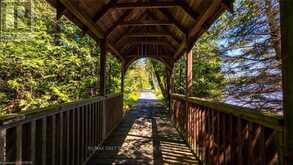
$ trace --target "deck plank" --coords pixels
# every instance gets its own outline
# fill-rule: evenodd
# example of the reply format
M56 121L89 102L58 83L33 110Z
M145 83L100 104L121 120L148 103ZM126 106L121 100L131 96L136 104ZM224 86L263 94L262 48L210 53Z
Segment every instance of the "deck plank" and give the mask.
M124 118L117 128L112 133L108 139L104 143L87 163L88 165L109 164L196 164L200 164L198 160L177 131L170 120L166 109L157 99L140 99L136 105L131 110L127 112Z

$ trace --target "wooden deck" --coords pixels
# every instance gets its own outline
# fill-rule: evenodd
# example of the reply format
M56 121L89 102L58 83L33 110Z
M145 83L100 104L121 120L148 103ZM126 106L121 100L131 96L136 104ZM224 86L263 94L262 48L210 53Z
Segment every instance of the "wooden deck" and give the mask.
M105 142L102 147L96 148L98 149L92 158L88 161L87 165L106 164L199 164L197 159L170 121L165 107L156 100L152 100L140 99L138 103L133 108L133 109L126 113L125 117L119 125Z

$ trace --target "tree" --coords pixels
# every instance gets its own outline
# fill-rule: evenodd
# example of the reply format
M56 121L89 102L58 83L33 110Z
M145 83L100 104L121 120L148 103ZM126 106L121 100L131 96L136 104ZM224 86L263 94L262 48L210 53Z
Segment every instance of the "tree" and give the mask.
M226 92L226 101L230 103L257 108L260 110L264 110L277 111L281 109L282 95L281 87L280 52L280 36L279 13L279 6L278 1L274 0L255 1L251 0L237 0L235 6L235 10L234 14L227 13L223 15L213 27L211 32L218 36L218 42L220 46L221 58L223 61L223 70L225 73L228 83L225 90Z

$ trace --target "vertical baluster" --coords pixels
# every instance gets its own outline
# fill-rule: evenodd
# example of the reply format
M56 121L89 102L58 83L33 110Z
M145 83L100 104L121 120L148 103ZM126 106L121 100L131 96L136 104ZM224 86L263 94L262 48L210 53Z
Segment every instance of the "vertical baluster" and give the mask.
M56 115L53 115L52 118L52 123L51 123L52 125L52 129L48 131L51 131L52 133L52 143L51 148L52 146L51 150L52 148L52 155L51 159L52 165L56 164L55 159L56 161L56 150L55 152L56 148Z
M227 141L226 136L226 114L222 113L220 114L221 116L221 143L222 141L221 150L221 155L223 162L223 164L226 164L226 159L225 150L227 149L226 144L226 139Z
M208 108L206 108L208 112L208 137L207 150L210 151L206 153L208 153L207 156L207 164L211 164L212 163L211 158L212 158L211 153L211 148L212 138L211 140L212 136L212 113L210 109Z
M97 146L98 145L97 140L97 116L98 106L96 101L94 104L94 120L93 118L94 122L94 145Z
M89 146L92 147L93 147L93 143L92 142L93 137L92 134L93 136L92 127L93 127L92 122L92 112L93 106L92 108L92 104L93 103L89 104Z
M102 127L103 128L102 131L102 139L103 141L106 137L107 131L106 133L107 129L106 131L107 125L107 121L106 108L105 99L103 99L102 102L102 116L103 114L102 118L103 122Z
M82 110L80 106L77 110L77 113L75 117L76 119L76 128L77 126L76 131L76 160L77 164L80 164L80 154L81 156L80 149L81 151L80 143L81 145L80 140L81 140L80 136L81 132L80 134L81 126L80 128L81 123L80 122L81 114L81 110Z
M84 141L85 141L84 160L86 160L88 151L88 105L85 105L84 113L85 117L85 122L84 120L85 124L85 137Z
M264 132L265 130L263 126L259 126L261 130L260 135L259 141L259 145L258 149L259 147L260 160L260 164L263 165L265 164L265 159L266 161L265 154L265 139L264 135L265 137Z
M6 152L5 150L6 136L6 129L2 128L0 128L0 161L4 162L6 161L5 156Z
M31 154L30 155L30 159L32 163L33 164L35 165L36 163L36 121L34 120L32 121L31 122L31 130L30 135L31 133L30 149Z
M16 128L16 164L17 164L21 165L22 157L22 125L18 125Z
M81 121L80 119L81 125L81 135L80 133L81 139L81 149L80 147L81 153L81 162L80 160L81 164L85 158L84 159L85 155L84 157L85 145L85 106L82 106L81 109Z
M202 144L202 153L203 155L202 160L205 160L206 158L206 148L205 144L206 140L206 133L207 129L206 131L207 125L207 121L206 114L207 116L206 112L205 107L201 107L202 113L202 121L203 125L202 126L202 139L203 137Z
M47 138L47 119L45 116L42 120L42 164L45 165L46 165L46 161L47 157L46 158L47 154L46 156L47 153L46 152L47 148L46 150Z
M59 121L60 127L59 125L60 130L59 143L60 141L59 146L59 164L62 165L63 165L63 151L64 153L63 144L63 113L62 111L59 115Z
M65 112L66 128L66 143L65 141L66 146L66 150L65 154L66 158L65 161L66 159L66 164L70 165L68 164L70 164L69 162L70 156L69 152L70 154L70 147L69 149L70 145L69 143L70 135L70 129L69 131L70 127L69 125L70 123L70 119L69 117L70 111L66 111L68 112Z
M76 111L77 111L79 110L75 108L75 110L74 108L71 112L71 118L70 116L71 123L71 127L70 125L71 131L71 151L70 149L71 156L71 160L70 158L71 163L69 164L73 165L77 162L75 161L76 155L75 156L76 147L76 141L75 143L76 135L75 133L76 129L76 122L75 117Z
M221 158L223 162L223 164L226 164L226 158L225 154L226 146L226 115L223 113L219 114L221 115L221 129L223 129L219 132L221 132L221 157L223 158Z
M242 151L242 133L241 122L241 118L238 117L237 120L237 126L238 140L238 144L236 145L238 145L237 149L238 147L237 154L238 152L238 157L239 165L240 165L244 164L241 162L243 162Z
M233 129L233 116L231 115L229 115L229 134L230 150L229 155L230 163L228 164L234 165L232 164L236 163L234 155L236 146L237 145L233 142L235 141L234 138L236 138L232 135L234 135L233 132L234 132Z
M252 146L252 134L251 136L252 132L251 134L252 130L252 123L248 122L247 125L247 136L248 140L247 144L248 142L247 148L248 154L248 158L247 162L248 164L252 164L253 162L252 163L252 158L253 156L252 157L253 152L252 154L252 148L251 150Z

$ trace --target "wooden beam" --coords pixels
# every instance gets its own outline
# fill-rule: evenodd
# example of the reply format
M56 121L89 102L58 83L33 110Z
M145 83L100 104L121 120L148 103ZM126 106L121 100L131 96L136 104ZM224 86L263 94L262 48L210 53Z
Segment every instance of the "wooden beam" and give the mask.
M164 9L177 7L181 7L191 18L196 19L200 15L190 7L185 1L181 0L177 0L174 2L160 2L156 1L146 2L125 3L121 3L113 5L112 7L118 9L132 9L136 8L151 9Z
M159 27L163 29L163 31L164 31L168 33L169 33L173 40L177 42L177 44L180 43L180 39L178 39L176 35L172 34L174 33L172 32L165 26L164 26ZM153 19L160 19L153 14L154 13L149 12L149 14L152 18Z
M108 4L107 4L100 10L94 15L93 20L95 23L101 18L110 10L113 5L115 5L118 0L110 0Z
M280 0L281 30L282 35L281 39L282 45L282 65L283 87L283 106L285 125L285 139L284 137L285 143L285 164L288 165L293 162L293 84L293 64L292 66L293 60L293 21L292 23L293 15L293 0Z
M131 11L132 10L129 10L125 12L124 13L110 28L105 32L106 39L107 38L108 38L113 31L114 31L117 26L119 26L120 23L124 22L124 19L130 15Z
M100 43L100 52L101 50L100 57L100 90L99 88L100 92L99 91L100 96L105 96L106 92L105 90L106 90L105 82L106 76L105 78L106 64L106 42L105 40L101 40Z
M64 15L65 11L65 9L66 9L62 3L58 0L56 3L56 9L57 13L56 17L57 21Z
M82 25L83 24L93 33L99 38L104 38L104 36L101 29L95 25L95 21L94 23L91 18L86 14L80 11L83 11L78 8L78 7L73 4L72 1L68 0L59 0L66 8L68 10L77 18L81 21Z
M110 52L122 62L124 62L124 60L123 55L122 57L120 53L113 45L112 47L112 43L111 45L108 41L107 44L107 48L109 48Z
M115 24L116 25L113 25L111 29L108 30L106 34L108 34L107 37L108 38L111 33L118 27L121 22L124 22L124 18L120 18ZM133 27L128 29L127 28L126 32L125 32L119 36L126 36L124 35L134 30L136 29ZM142 12L138 18L138 20L142 18L144 16L145 12ZM116 45L121 41L123 37L119 37L116 41Z
M183 26L181 24L175 17L173 17L171 12L170 12L166 9L160 9L160 12L171 22L173 22L176 27L185 35L188 33L188 30Z
M177 4L179 3L173 2L137 2L133 3L121 3L113 5L112 8L119 9L135 9L133 8L138 9L136 8L148 9L165 8L171 8L180 6Z
M186 52L186 97L188 97L192 96L192 79L193 81L192 72L192 66L193 62L192 57L192 49Z
M131 38L144 38L159 37L171 37L169 33L157 32L141 32L137 33L130 33L126 34L126 37Z
M207 10L202 14L200 18L197 22L195 26L190 30L187 36L187 37L188 38L181 42L181 43L178 49L175 54L175 59L179 59L178 58L182 53L185 49L189 49L195 41L199 36L200 35L196 35L202 33L202 27L207 25L205 23L215 12L216 11L220 8L222 4L222 0L215 0L213 4L212 2L211 4Z
M131 42L127 42L120 50L120 52L125 53L124 50L128 47L130 46L128 45L151 45L149 46L155 45L164 46L170 49L172 50L170 51L175 51L175 48L167 42L163 41L129 41Z
M118 25L121 26L171 26L175 24L173 22L158 20L153 20L151 21L134 21L122 22Z

